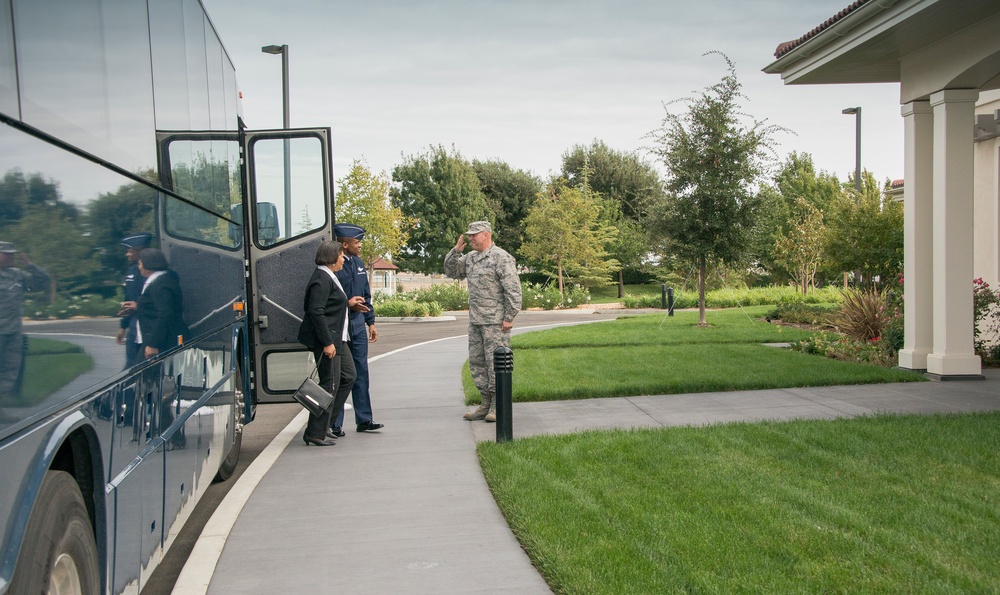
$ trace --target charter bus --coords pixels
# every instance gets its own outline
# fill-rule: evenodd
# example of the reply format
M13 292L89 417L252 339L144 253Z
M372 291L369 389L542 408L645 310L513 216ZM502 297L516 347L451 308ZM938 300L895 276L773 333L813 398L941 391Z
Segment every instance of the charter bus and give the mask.
M328 128L250 131L243 126L235 70L200 0L0 0L0 495L0 593L139 593L210 483L231 476L239 457L243 426L253 419L257 402L287 400L308 370L307 357L295 338L302 311L301 297L318 243L332 235L332 167ZM186 332L170 347L126 367L125 347L116 342L126 262L123 237L146 233L179 279Z

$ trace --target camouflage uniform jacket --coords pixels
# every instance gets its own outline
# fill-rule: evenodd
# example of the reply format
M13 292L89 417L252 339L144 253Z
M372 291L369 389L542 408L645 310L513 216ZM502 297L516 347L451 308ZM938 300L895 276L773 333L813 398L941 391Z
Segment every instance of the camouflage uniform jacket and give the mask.
M446 256L444 262L444 271L450 278L468 280L470 315L469 321L471 325L485 325L500 324L504 321L512 322L522 306L521 288L514 257L494 244L483 252L472 251L464 255L453 248Z
M7 334L20 333L22 328L23 295L25 291L39 291L49 288L49 275L34 264L30 264L23 270L12 267L0 269L0 334Z

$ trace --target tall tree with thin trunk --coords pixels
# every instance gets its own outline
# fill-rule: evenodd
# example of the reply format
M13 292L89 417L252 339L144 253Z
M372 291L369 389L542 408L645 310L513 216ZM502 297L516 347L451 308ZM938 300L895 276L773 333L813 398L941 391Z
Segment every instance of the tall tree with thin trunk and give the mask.
M656 144L651 150L666 166L668 196L655 209L652 232L664 238L672 253L693 263L699 272L699 325L706 325L705 306L705 275L708 264L721 261L733 267L750 258L757 223L759 198L755 190L767 172L773 153L771 135L781 128L755 120L744 126L740 102L744 97L731 60L720 52L709 52L723 56L728 66L728 73L720 82L705 89L699 97L680 100L689 106L685 113L672 113L670 108L675 102L665 105L666 114L660 128L649 134Z

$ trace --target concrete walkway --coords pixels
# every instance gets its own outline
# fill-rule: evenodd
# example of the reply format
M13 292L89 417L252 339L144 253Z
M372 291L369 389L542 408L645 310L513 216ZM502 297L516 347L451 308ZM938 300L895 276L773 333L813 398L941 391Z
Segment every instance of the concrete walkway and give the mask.
M475 453L475 440L495 440L495 424L464 421L460 369L467 356L465 336L436 340L374 358L370 364L377 419L387 427L377 434L349 433L332 448L307 447L300 438L306 415L299 415L245 473L206 528L176 586L174 593L546 593L550 592L505 523L482 476ZM514 405L514 437L602 428L652 427L750 420L847 417L881 412L922 413L1000 410L1000 372L988 369L986 381L910 383L622 398Z

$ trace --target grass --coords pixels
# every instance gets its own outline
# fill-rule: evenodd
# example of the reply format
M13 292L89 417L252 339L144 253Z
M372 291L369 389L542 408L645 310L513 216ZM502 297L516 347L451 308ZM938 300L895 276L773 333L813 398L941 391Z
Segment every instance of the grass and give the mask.
M599 432L527 438L502 444L482 442L477 446L485 476L505 517L534 563L556 593L612 593L727 592L779 593L1000 592L1000 456L1000 413L955 416L880 416L847 420L718 425L709 427Z
M93 368L93 359L78 346L71 343L38 338L30 338L28 352L25 362L25 374L22 394L18 399L11 398L7 406L16 407L30 407L36 405L80 375Z
M797 387L913 381L925 380L921 374L893 369L845 362L761 345L803 339L810 335L810 331L770 324L756 319L773 308L762 306L708 312L709 327L698 327L697 312L677 312L674 318L659 314L620 318L614 321L563 327L518 335L512 338L514 361L512 390L514 402L522 402ZM479 403L480 397L465 367L463 381L467 404Z
M589 289L591 302L599 304L622 302L618 296L618 288L617 284L607 286L597 287ZM661 296L661 288L660 284L626 284L624 288L626 294L630 295L641 296L645 295L652 296Z

